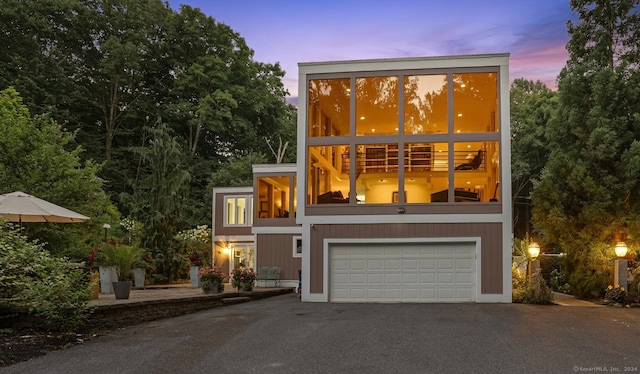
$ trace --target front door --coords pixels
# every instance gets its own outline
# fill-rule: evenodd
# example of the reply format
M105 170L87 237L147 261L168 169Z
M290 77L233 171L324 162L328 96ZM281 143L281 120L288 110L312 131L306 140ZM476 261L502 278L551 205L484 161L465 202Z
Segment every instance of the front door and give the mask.
M255 250L252 244L248 244L244 245L235 245L233 249L233 260L230 264L229 272L234 269L241 267L243 267L255 269Z

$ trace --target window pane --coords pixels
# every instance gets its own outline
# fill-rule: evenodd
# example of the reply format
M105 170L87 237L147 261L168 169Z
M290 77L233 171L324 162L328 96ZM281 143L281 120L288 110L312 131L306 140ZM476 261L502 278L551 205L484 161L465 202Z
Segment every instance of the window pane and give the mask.
M487 202L499 198L499 151L498 142L455 142L454 162L456 166L454 175L455 185L455 202L472 202L476 201Z
M398 134L398 77L370 77L356 79L356 135L389 135Z
M443 193L446 199L448 180L448 160L447 143L406 143L404 149L404 186L407 203L426 203L430 202L435 198L438 202L440 197Z
M333 136L348 136L350 127L350 81L347 77L346 79L336 79L310 80L309 84L308 111L308 137Z
M394 202L399 202L398 175L399 158L398 149L398 144L369 144L365 145L356 145L356 198L358 204L388 204Z
M311 204L349 203L350 178L349 176L350 168L350 151L348 145L336 145L334 146L316 146L308 147L308 161L309 159L308 172L307 203Z
M290 207L290 177L286 176L272 176L268 177L258 177L258 207L257 218L285 218L289 217Z
M458 133L481 132L494 132L498 131L497 107L498 100L497 91L497 73L472 73L468 74L453 74L454 86L454 131Z
M237 222L235 222L239 225L246 225L246 211L247 209L246 198L242 197L244 198L237 198L236 203L236 214Z
M448 129L447 75L424 75L422 76L406 76L404 79L404 95L405 101L404 130L405 134L447 133Z
M235 198L226 198L226 223L229 225L235 225L236 223L236 212L235 208L236 204Z

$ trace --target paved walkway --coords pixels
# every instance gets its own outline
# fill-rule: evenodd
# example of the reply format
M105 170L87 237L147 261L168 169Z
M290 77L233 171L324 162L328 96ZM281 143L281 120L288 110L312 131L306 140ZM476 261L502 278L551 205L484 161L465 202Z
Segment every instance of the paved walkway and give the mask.
M574 296L556 292L554 292L555 299L554 304L562 306L579 307L604 307L605 305L598 304L591 302L575 298Z
M91 300L89 304L96 305L107 305L126 304L152 300L160 300L202 297L209 296L204 294L201 288L192 288L190 283L179 283L181 284L159 285L149 286L142 289L133 289L131 290L129 299L115 299L115 294L104 294L100 293L98 299ZM225 284L225 289L224 293L234 293L238 291L229 284ZM273 290L272 288L255 287L252 292L258 293Z
M190 283L178 283L180 284L160 285L149 286L144 289L132 289L130 295L130 299L116 300L114 294L99 294L99 298L89 302L94 305L105 305L124 304L150 300L159 300L188 298L206 296L200 288L192 288ZM575 298L574 296L555 292L555 297L554 304L561 306L580 307L603 307L603 305ZM273 290L273 288L254 287L253 292L263 292ZM229 284L225 284L225 289L224 293L231 293L237 291Z

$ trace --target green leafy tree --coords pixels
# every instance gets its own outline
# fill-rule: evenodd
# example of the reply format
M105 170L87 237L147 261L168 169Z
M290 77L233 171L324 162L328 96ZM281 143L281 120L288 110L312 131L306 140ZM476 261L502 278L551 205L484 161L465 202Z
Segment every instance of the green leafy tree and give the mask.
M182 210L184 206L184 194L190 178L183 149L166 124L158 123L157 127L148 129L149 136L144 147L136 147L131 150L140 159L140 167L138 177L131 182L134 194L122 194L122 200L128 207L133 217L142 223L142 246L153 251L158 271L169 279L175 276L180 269L178 264L183 262L178 250L180 245L175 241L175 236L182 224Z
M278 63L268 64L255 61L253 52L242 37L228 26L192 7L182 5L178 13L160 0L5 0L0 8L0 49L6 53L0 54L0 89L13 85L21 92L29 109L36 115L45 113L67 130L75 134L75 140L85 149L79 156L100 165L99 172L105 191L125 214L130 206L118 198L135 193L130 182L138 177L140 159L131 155L130 147L146 147L147 135L143 129L152 126L156 118L162 117L188 157L188 170L192 177L184 195L190 227L210 222L210 210L201 197L210 195L208 187L211 176L232 157L242 158L248 150L270 155L266 138L276 145L280 139L290 144L282 162L295 161L296 109L285 101L287 94L282 82L284 72Z
M612 279L613 246L616 240L626 239L631 248L638 248L640 195L640 35L639 0L592 1L573 0L569 3L578 17L576 21L569 21L568 28L571 37L568 44L569 60L559 76L558 111L549 124L548 137L551 152L540 182L535 186L532 196L534 205L533 218L536 228L547 243L558 245L567 255L567 270L571 287L579 296L601 296Z
M25 232L31 238L47 243L47 248L56 255L64 255L78 261L85 260L89 249L84 242L100 235L102 223L112 221L118 214L111 204L102 189L102 182L97 176L98 166L90 162L82 163L79 158L83 148L74 144L74 135L65 131L46 115L32 116L19 95L13 88L0 91L0 170L0 193L22 191L88 216L93 219L81 224L24 223Z
M557 95L541 82L519 78L514 80L511 86L511 138L513 219L514 231L517 237L523 238L526 234L530 233L530 193L533 187L533 182L539 178L548 156L549 150L546 138L546 130L549 122L557 105Z

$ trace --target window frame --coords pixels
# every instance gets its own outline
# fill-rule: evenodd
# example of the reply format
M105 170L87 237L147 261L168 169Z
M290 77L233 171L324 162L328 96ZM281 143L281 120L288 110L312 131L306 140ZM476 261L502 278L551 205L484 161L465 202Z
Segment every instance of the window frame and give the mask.
M253 223L253 194L239 194L237 195L227 195L223 196L223 227L251 227ZM228 223L228 209L229 205L228 202L230 198L235 200L234 206L237 214L238 203L237 205L237 200L243 198L245 199L245 215L244 223L241 224L237 223ZM238 221L237 217L236 215L235 222Z
M301 236L294 236L292 239L292 251L293 249L292 254L293 258L302 258L302 243L303 237ZM299 240L300 242L300 253L297 252L298 244L297 246Z

